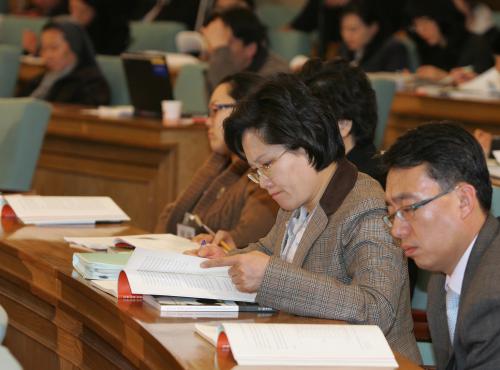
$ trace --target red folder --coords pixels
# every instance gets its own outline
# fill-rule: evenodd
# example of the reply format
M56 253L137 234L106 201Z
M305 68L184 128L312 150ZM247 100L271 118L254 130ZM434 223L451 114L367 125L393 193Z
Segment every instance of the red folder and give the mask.
M139 294L133 294L131 290L129 282L127 277L125 271L121 271L119 275L118 282L118 299L137 300L141 300L143 299L143 295Z

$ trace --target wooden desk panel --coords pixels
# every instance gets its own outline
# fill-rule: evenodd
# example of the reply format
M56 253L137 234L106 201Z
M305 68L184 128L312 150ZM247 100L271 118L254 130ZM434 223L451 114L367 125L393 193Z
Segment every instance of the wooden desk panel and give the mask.
M192 370L229 369L236 365L232 359L219 357L213 347L194 333L194 323L213 320L214 319L160 318L158 312L141 302L118 301L110 296L91 287L88 282L72 271L71 260L73 250L61 239L65 235L112 235L142 232L140 230L123 226L105 226L97 228L52 228L22 227L16 224L3 223L4 232L0 237L0 302L9 314L9 326L4 343L19 360L25 369L188 369ZM238 318L260 322L324 323L335 323L335 321L303 318L281 313L274 315L245 313ZM400 355L395 355L402 369L420 369Z
M82 112L80 107L56 105L50 122L33 182L33 190L42 195L109 195L117 202L139 227L148 230L153 229L159 214L166 203L174 200L177 196L189 183L193 174L208 156L210 151L205 127L201 125L163 128L159 120L130 118L104 119Z
M496 134L500 134L500 102L471 101L432 97L420 96L410 93L400 92L395 95L390 115L388 126L384 137L383 148L388 148L398 137L409 129L417 126L425 122L432 121L452 120L462 122L466 128L472 132L476 128L480 128Z

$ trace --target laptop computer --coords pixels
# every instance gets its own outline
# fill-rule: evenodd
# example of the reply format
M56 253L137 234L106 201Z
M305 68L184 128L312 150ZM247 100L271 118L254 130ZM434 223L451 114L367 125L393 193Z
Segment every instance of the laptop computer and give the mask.
M127 81L131 102L134 108L134 114L139 116L156 117L162 117L162 112L161 101L173 99L172 87L170 80L170 75L165 54L155 53L123 53L121 57Z

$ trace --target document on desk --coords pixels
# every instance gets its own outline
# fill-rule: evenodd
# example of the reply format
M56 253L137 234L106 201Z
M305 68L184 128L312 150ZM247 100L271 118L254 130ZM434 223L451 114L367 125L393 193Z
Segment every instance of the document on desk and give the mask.
M397 368L397 363L388 343L379 327L372 325L301 324L241 323L224 322L216 331L211 325L199 324L195 326L196 332L211 343L223 346L229 347L238 365L257 366L283 366L312 367L321 366ZM225 338L220 338L221 333L225 333Z
M186 255L178 252L167 250L157 250L141 248L136 248L124 269L132 294L162 295L213 299L254 302L256 294L240 293L233 284L228 274L228 267L221 267L204 269L199 266L205 259L199 257Z
M64 196L8 195L4 197L6 202L12 209L21 222L25 224L47 225L68 224L92 224L98 222L116 222L129 221L130 219L110 197Z

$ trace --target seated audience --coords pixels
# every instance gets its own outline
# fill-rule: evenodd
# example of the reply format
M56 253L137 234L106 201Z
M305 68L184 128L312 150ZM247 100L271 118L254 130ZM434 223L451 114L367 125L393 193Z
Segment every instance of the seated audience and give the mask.
M126 50L130 42L130 31L127 16L127 10L124 2L120 0L69 0L70 16L83 27L85 28L93 44L96 54L118 55Z
M267 32L265 27L251 10L237 7L214 14L209 20L206 26L202 29L202 33L205 38L208 49L208 61L209 65L207 74L209 89L211 90L226 76L243 71L255 72L264 76L279 72L288 71L288 64L269 50Z
M41 35L41 56L48 71L40 77L34 79L17 94L21 96L30 96L52 102L79 104L96 106L110 104L110 90L106 81L102 75L96 62L92 46L84 29L74 22L60 19L51 21L43 27Z
M340 48L340 56L349 61L353 65L361 67L366 72L392 72L401 71L409 68L409 60L406 48L402 43L393 36L388 34L380 20L378 4L372 0L353 0L342 10L341 21L341 30L342 42Z
M311 95L310 90L297 76L282 74L268 80L256 92L241 102L224 124L225 139L229 148L247 161L253 169L250 178L268 192L281 208L274 225L268 235L244 249L226 257L223 249L211 244L197 251L198 255L212 258L202 263L203 267L230 266L230 277L240 291L257 293L256 299L258 303L297 315L343 320L353 323L379 325L393 349L418 362L420 358L413 333L406 261L385 227L381 217L387 214L381 185L367 175L357 171L356 167L345 159L343 141L336 123L340 120L315 97Z
M319 98L327 109L331 110L339 120L337 123L343 140L347 159L353 163L362 172L369 174L383 185L385 181L385 174L381 172L380 164L373 141L378 118L375 93L365 73L358 67L350 66L345 60L339 59L328 62L322 62L318 59L313 59L306 63L299 74L301 78L310 89L313 95Z
M247 164L229 151L224 141L222 123L230 114L236 103L244 97L250 89L260 81L259 76L245 72L226 77L216 88L211 96L209 108L210 115L207 121L209 143L213 153L193 177L192 182L176 201L167 205L160 216L156 228L156 232L176 233L177 225L182 223L186 212L198 215L210 228L217 232L215 237L217 241L221 232L225 231L231 235L232 241L231 245L237 247L245 246L251 242L255 241L267 234L274 222L277 210L277 206L263 189L248 180L247 176L249 168ZM201 234L194 240L201 240L212 241L212 236ZM195 235L203 230L196 229Z
M438 369L500 369L500 286L498 282L500 278L500 222L490 213L492 189L488 171L481 148L473 136L459 126L448 123L434 123L421 126L406 133L386 152L383 159L389 170L387 180L386 197L390 214L385 220L393 236L398 239L407 257L414 259L419 267L434 272L427 287L428 299L427 316Z
M464 15L465 19L465 28L471 33L484 37L490 45L499 36L499 31L495 24L492 11L488 5L476 0L453 0L453 2L458 11Z
M482 73L493 65L493 59L487 42L481 37L467 32L464 25L463 18L448 0L412 0L409 10L413 25L414 32L412 35L416 42L421 64L416 73L418 77L434 81L440 81L448 77L453 78L453 74L449 76L449 72L458 67L464 67L478 73Z

